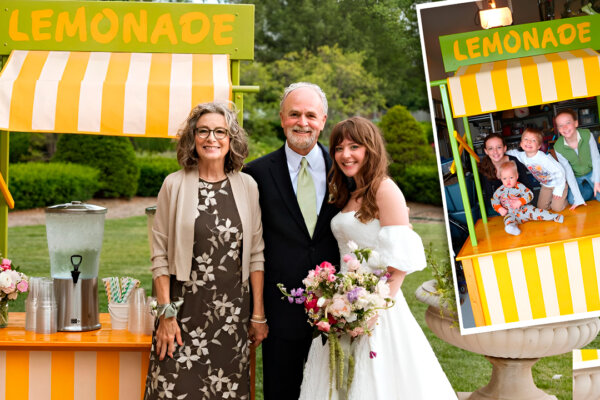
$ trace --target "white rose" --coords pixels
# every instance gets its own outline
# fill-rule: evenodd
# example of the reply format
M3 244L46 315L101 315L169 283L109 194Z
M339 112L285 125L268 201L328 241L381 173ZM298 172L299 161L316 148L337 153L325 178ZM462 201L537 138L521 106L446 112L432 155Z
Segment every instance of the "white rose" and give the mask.
M8 272L10 271L5 271L0 273L0 288L4 288L9 287L12 285L12 280L10 275Z
M380 255L377 251L373 250L370 254L368 261L368 265L372 268L374 269L380 267L382 263L381 264L381 259Z
M317 302L317 306L322 308L325 303L327 299L324 297L320 297Z
M390 295L390 289L388 284L386 283L388 282L379 281L377 284L376 289L376 293L377 293L383 297L389 297Z

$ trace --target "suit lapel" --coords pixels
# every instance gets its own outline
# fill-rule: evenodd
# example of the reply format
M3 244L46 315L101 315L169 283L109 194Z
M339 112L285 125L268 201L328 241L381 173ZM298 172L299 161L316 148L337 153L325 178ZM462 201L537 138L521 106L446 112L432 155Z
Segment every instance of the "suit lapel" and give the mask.
M270 166L270 172L273 178L274 183L281 196L282 200L288 209L293 219L299 226L302 231L308 236L308 230L298 204L293 188L289 173L284 147L281 147L277 152L275 157L272 159L272 163Z

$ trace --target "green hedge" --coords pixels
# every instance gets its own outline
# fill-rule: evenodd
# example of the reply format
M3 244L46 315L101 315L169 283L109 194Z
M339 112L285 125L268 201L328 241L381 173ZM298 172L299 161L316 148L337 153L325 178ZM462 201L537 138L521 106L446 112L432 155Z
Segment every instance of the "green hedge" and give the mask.
M157 196L163 182L166 176L171 173L177 171L180 167L176 159L163 157L151 156L138 156L137 161L136 161L140 171L140 177L138 183L137 196L152 197Z
M15 202L15 209L27 209L41 207L69 202L73 200L85 201L91 198L98 189L99 185L98 179L99 173L98 169L91 167L74 164L62 163L17 163L10 166L9 184L10 190Z
M73 134L63 134L59 139L53 161L77 163L94 167L100 170L100 187L95 196L103 198L124 197L130 198L136 194L139 176L139 171L133 146L128 138L124 137Z
M396 180L407 200L416 202L437 205L441 207L442 203L439 178L437 165L408 165L405 169L399 180L397 177Z

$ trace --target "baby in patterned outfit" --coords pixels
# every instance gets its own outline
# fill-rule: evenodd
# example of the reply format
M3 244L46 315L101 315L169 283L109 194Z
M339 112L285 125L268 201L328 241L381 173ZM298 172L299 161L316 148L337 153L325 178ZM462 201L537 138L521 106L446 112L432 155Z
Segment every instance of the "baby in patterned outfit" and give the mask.
M518 176L517 167L514 161L509 161L502 164L499 169L500 178L503 184L495 192L491 201L492 206L500 215L504 217L505 231L510 234L518 236L521 232L518 225L527 221L538 220L553 220L557 222L562 223L564 219L563 215L544 210L528 204L534 197L533 192L524 185L518 182Z

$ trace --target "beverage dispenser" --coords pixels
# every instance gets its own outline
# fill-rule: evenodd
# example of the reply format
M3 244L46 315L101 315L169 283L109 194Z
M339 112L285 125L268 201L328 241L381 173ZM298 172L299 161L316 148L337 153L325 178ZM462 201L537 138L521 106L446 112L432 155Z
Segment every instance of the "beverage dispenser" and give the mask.
M103 238L106 208L73 200L71 203L56 205L46 208L46 226L51 268L51 275L54 280L54 284L57 307L57 331L87 331L100 329L98 303L98 283L99 261Z

